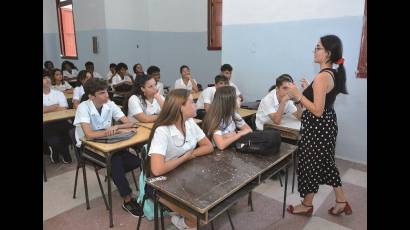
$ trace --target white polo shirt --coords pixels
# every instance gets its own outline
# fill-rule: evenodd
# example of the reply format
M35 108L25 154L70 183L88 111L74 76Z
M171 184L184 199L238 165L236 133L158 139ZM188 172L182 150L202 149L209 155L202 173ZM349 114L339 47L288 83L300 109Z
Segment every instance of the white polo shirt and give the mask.
M210 104L212 103L216 90L216 87L214 86L210 87L208 87L200 93L200 94L196 103L197 110L198 109L204 109L204 105L205 103Z
M70 73L66 70L63 71L63 76L66 77L71 78L69 79L76 78L78 74L78 72L76 69L72 69L71 73Z
M73 100L77 100L80 101L81 99L81 98L85 92L83 86L81 85L82 86L78 86L74 88L73 95Z
M166 161L178 158L186 152L186 151L195 149L197 143L205 137L205 135L202 130L195 122L192 118L185 121L186 133L186 138L184 143L184 137L182 133L177 129L175 125L165 126L161 126L156 129L153 138L151 142L150 149L148 154L150 157L152 153L163 155Z
M123 80L119 75L120 74L116 74L112 79L112 85L114 85L127 81L132 82L132 80L127 74L124 78Z
M189 80L186 86L182 78L180 78L176 80L174 85L174 89L178 89L182 88L183 89L192 90L192 82L190 81ZM197 83L195 79L191 79L195 82L196 85Z
M109 80L113 75L111 71L108 71L108 72L105 77L106 80Z
M159 94L162 96L164 96L164 84L163 83L158 81L157 83L156 81L156 87L159 91Z
M66 99L63 93L59 91L54 89L50 89L50 91L48 94L44 94L43 92L43 106L48 106L56 104L59 104L60 107L68 107L68 104Z
M229 81L229 85L234 87L236 91L236 96L242 95L241 94L241 92L240 92L238 87L231 81Z
M146 102L146 106L144 106L139 97L135 95L133 95L129 98L128 103L128 119L132 122L138 122L138 120L133 116L143 112L147 115L153 115L157 114L158 115L160 113L161 109L160 105L156 99L154 97L152 104L147 100L145 100ZM164 100L164 97L161 98Z
M93 77L96 78L105 79L101 76L103 75L101 75L97 72L94 71L93 73Z
M52 85L51 88L57 90L61 92L63 92L68 89L72 89L72 86L66 81L64 81L64 84L56 85Z
M256 114L256 118L255 122L257 130L263 130L263 125L266 124L273 124L273 121L270 119L269 114L274 113L278 110L279 106L279 102L277 97L276 94L276 89L275 89L270 92L262 99L260 103ZM291 114L297 111L296 107L291 100L287 101L287 102L285 106L283 115L286 114Z
M223 124L225 123L221 122L217 130L215 130L214 134L222 136L226 134L235 132L238 127L238 129L240 128L246 124L246 123L241 116L237 113L235 113L234 116L235 122L232 118L228 124Z
M81 146L80 138L84 137L84 133L81 127L81 123L86 123L90 124L92 130L95 131L104 129L108 128L112 126L112 119L117 121L121 118L125 116L119 107L113 102L109 101L102 106L101 115L97 110L93 102L89 98L89 100L83 102L78 106L73 124L76 128L75 132L75 136L77 144L77 148Z

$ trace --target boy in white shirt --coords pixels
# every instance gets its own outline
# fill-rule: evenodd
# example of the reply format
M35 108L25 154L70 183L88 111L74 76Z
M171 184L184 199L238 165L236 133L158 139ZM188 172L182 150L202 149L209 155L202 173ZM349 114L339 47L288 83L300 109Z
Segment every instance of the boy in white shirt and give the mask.
M156 66L151 66L147 69L148 77L153 77L155 79L156 83L156 87L159 91L159 94L162 96L164 96L164 85L161 81L160 83L160 68Z
M63 120L61 121L57 121L43 125L43 137L48 145L51 146L50 157L51 162L55 163L59 162L59 156L61 156L63 163L71 163L72 161L69 151L68 147L69 141L68 131L71 126L67 121ZM68 109L68 104L66 99L63 93L57 90L51 89L51 79L47 76L43 76L43 113L46 113L64 110Z
M197 86L197 82L192 78L189 67L185 65L182 65L180 68L181 78L176 80L174 85L174 89L180 89L180 88L189 90L195 93L199 91Z
M89 71L91 73L93 78L98 78L103 79L103 78L99 73L94 71L94 63L90 61L89 61L85 63L85 70Z
M83 86L86 81L92 78L92 76L90 72L85 70L81 70L78 75L77 79L78 83L80 86L75 87L74 89L72 101L73 103L73 108L76 109L81 102L81 98L82 98L85 92Z
M215 78L215 85L211 87L207 87L206 89L201 92L196 103L197 111L197 119L201 119L202 120L208 110L210 105L212 102L217 88L224 86L229 85L229 80L225 77L221 75L217 75Z
M95 138L109 136L118 133L126 132L130 131L133 124L129 121L119 107L109 100L108 92L107 91L108 85L105 80L92 78L84 84L85 93L88 95L89 99L81 103L77 108L75 119L73 124L76 126L75 135L77 143L76 147L80 147L81 143L80 139L85 136L87 138ZM140 166L140 158L127 151L121 151L112 155L111 161L112 177L114 182L118 189L120 194L124 201L122 206L124 210L128 212L135 217L139 216L141 214L142 210L135 198L132 198L132 190L124 173ZM83 153L104 162L106 160L101 156L86 149ZM117 121L119 120L124 124L112 126L112 121L113 119Z
M240 99L242 102L244 99L239 89L231 80L233 68L232 67L230 64L223 64L220 69L221 71L221 75L225 76L229 81L229 85L234 87L236 91L236 94Z
M262 99L260 103L256 114L256 118L255 122L257 130L263 130L264 124L275 124L280 125L282 116L286 114L291 114L300 120L302 112L302 107L299 105L294 105L293 101L289 100L290 99L287 93L289 88L289 83L293 83L293 79L287 74L281 74L276 80L276 87L271 91Z
M116 72L116 65L115 63L111 63L109 66L109 70L108 73L107 73L105 78L109 84L110 86L112 82L112 77L115 76Z

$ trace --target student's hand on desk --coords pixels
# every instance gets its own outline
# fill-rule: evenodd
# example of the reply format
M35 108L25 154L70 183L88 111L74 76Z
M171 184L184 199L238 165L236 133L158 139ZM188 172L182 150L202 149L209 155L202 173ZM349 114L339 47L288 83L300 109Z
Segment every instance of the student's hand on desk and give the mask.
M188 150L188 151L184 153L183 157L187 158L186 159L186 160L190 160L196 157L193 155L193 151L195 150Z
M117 131L118 130L118 126L114 125L115 126L112 126L108 128L105 130L105 134L108 136L114 135Z
M126 133L132 131L137 132L137 128L122 128L124 129L119 129L115 132L118 133Z

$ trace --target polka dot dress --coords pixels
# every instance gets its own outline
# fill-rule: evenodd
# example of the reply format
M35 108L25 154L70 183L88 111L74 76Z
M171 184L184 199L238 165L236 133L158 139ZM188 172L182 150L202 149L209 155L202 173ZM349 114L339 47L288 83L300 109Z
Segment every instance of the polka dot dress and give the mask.
M326 96L326 99L329 104L325 106L324 111L321 117L317 117L308 110L307 109L303 112L301 120L301 131L300 129L301 139L298 145L298 163L297 167L298 183L298 191L303 199L308 193L318 193L319 185L326 184L335 187L342 186L341 183L340 175L335 163L335 147L338 130L336 113L332 106L335 98L331 98L334 100L328 100L332 93ZM308 98L313 94L313 90L310 85L305 91Z

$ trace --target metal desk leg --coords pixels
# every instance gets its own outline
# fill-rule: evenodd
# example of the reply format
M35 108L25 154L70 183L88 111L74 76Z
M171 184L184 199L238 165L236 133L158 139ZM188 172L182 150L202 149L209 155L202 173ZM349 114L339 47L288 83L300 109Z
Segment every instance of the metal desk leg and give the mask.
M165 230L164 223L164 218L163 213L164 209L163 211L163 207L164 206L160 205L160 211L161 225L161 230Z
M293 168L292 183L292 193L294 193L295 177L297 164L296 153L296 151L293 155Z
M109 223L110 223L109 227L112 228L113 226L112 206L112 199L111 182L111 155L113 154L108 154L106 158L107 179L108 193L108 197L109 215Z
M155 230L159 230L159 225L158 220L159 222L158 215L158 200L156 196L156 195L155 193L154 206L154 228Z
M47 182L46 169L46 167L44 157L44 153L43 155L43 173L44 181Z
M254 211L253 207L252 196L252 191L250 191L248 197L248 206L252 207L251 208L251 211Z
M90 209L89 199L88 194L88 189L87 182L86 173L85 164L83 160L82 162L83 176L84 188L86 200L86 206L87 210Z
M286 165L285 176L285 183L284 194L283 209L282 218L284 218L285 214L286 200L287 192L288 176L288 171L289 165Z
M200 228L200 217L198 214L197 219L197 230L201 229Z
M138 221L137 230L141 229L140 228L141 223L143 216L142 218L143 213L141 216L140 215ZM143 211L144 209L144 207L145 201L147 197L147 196L148 195L144 194L141 207Z
M226 210L228 217L232 230L235 230L232 219L231 218L229 210L230 209Z

